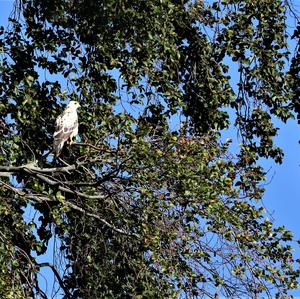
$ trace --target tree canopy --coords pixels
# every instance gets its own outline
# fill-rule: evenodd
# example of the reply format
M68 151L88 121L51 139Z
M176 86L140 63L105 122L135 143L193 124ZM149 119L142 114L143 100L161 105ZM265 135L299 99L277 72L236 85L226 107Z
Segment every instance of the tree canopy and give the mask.
M273 122L275 118L285 121L299 115L299 74L300 54L288 44L289 38L298 43L300 26L289 36L287 18L293 11L289 2L280 0L226 0L210 2L181 0L76 0L20 0L16 2L7 28L0 28L0 218L0 298L216 298L220 296L239 298L263 296L283 298L298 286L299 269L292 253L293 234L283 227L274 227L262 203L266 173L259 163L261 158L270 158L282 164L284 152L273 143L278 130ZM64 146L60 159L52 160L52 148L55 119L70 100L79 101L79 136L76 144ZM56 280L51 295L41 284L39 273L44 266L52 270ZM221 133L230 127L238 132L240 145L238 152L232 152L229 140L222 142ZM55 261L41 263L37 257L45 255L54 239L57 245ZM234 71L239 77L237 84L232 78ZM298 15L293 15L296 25Z

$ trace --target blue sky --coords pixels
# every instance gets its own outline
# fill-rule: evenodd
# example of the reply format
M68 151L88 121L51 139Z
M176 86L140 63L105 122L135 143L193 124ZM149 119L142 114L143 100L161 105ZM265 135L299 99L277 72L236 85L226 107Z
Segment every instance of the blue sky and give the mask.
M272 215L277 226L283 226L293 231L296 238L300 239L300 219L299 215L300 207L300 155L300 145L298 142L300 138L300 128L295 121L290 120L287 124L282 124L278 122L278 126L281 128L279 134L276 138L277 145L278 145L283 149L285 154L284 163L281 165L277 165L272 161L264 161L262 162L265 169L269 169L266 190L263 202L266 208ZM0 0L0 25L7 26L7 19L12 9L13 0ZM296 255L300 258L300 249L296 248ZM300 296L300 290L293 295ZM45 272L44 275L48 278L47 276L49 272Z

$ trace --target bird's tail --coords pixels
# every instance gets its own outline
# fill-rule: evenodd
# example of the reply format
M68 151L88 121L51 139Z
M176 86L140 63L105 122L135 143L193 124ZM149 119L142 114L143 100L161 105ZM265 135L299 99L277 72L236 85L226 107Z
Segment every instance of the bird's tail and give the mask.
M62 150L64 144L65 143L60 141L60 140L54 140L53 147L53 152L55 157L57 158L60 154Z

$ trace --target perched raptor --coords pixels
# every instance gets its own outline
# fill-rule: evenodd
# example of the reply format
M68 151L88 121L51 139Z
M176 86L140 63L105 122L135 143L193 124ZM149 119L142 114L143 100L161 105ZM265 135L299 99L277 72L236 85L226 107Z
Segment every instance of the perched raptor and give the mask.
M70 101L70 102L66 107L62 114L59 115L56 120L55 125L54 140L53 147L53 151L55 155L57 158L60 154L65 142L69 140L71 145L73 141L72 139L78 134L78 121L77 108L80 107L79 103L75 101Z

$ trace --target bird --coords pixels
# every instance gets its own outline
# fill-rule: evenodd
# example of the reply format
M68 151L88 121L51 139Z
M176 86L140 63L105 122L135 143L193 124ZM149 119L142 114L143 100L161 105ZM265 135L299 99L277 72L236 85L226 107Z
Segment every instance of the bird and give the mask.
M64 145L64 143L70 141L70 146L73 142L73 138L78 134L78 117L77 110L80 106L79 102L75 101L70 101L63 112L63 113L58 116L55 123L55 131L53 135L54 140L53 145L53 150L55 157L58 157L60 154Z

